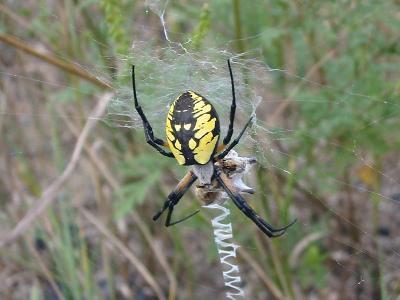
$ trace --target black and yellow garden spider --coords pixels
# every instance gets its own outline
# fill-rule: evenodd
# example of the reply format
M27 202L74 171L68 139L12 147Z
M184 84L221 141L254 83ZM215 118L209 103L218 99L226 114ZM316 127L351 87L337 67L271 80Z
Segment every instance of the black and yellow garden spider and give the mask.
M171 221L173 210L185 193L198 178L201 186L209 186L215 179L218 185L222 188L240 210L249 218L269 237L277 237L282 235L295 221L281 228L274 228L264 220L252 209L241 195L239 191L223 171L219 162L237 145L245 131L252 121L252 116L237 137L229 144L233 133L236 105L236 101L234 83L230 60L227 61L230 75L232 92L232 100L230 112L230 121L227 133L221 145L217 146L220 136L220 127L218 114L212 104L202 96L192 91L188 91L182 94L171 104L166 121L166 131L167 143L160 139L155 137L151 126L137 100L134 67L132 65L132 82L135 107L143 122L145 137L148 144L167 157L174 157L180 165L194 166L183 178L169 195L162 208L152 219L156 220L168 209L165 226L175 225L193 216L197 211L178 221Z

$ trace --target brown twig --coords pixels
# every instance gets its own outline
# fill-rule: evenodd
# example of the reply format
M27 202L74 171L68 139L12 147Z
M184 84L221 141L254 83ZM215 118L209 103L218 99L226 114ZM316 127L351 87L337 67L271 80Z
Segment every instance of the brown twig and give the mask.
M8 34L0 33L0 41L12 46L23 51L40 59L48 63L58 67L69 73L73 74L83 79L93 83L98 86L104 88L108 89L112 89L111 85L91 74L85 70L74 65L66 62L56 57L51 56L47 53L40 52L24 42Z
M264 242L268 249L272 259L271 260L277 277L281 285L286 297L289 299L293 299L295 295L292 295L293 290L292 286L292 282L288 279L287 273L285 273L284 264L283 266L284 262L281 256L281 252L277 247L271 240L267 240L263 235L262 237L262 241ZM257 235L261 236L259 233Z
M19 15L14 12L5 5L0 3L0 11L10 18L14 22L14 26L17 27L15 23L16 23L25 29L29 29L30 27L30 22L29 22L24 19Z
M251 266L262 281L275 300L284 300L286 299L282 293L279 289L268 276L261 267L259 263L253 259L247 251L242 248L238 248L238 254Z
M296 245L292 251L288 261L289 265L292 269L297 267L298 265L299 260L300 256L303 252L311 243L320 239L324 237L327 234L324 232L315 232L306 236L296 244Z
M274 124L277 118L282 114L289 104L291 104L293 96L299 91L299 89L303 87L308 81L320 68L327 61L333 57L336 53L336 49L331 49L333 50L328 51L322 58L313 65L311 67L306 74L301 82L292 89L290 93L282 102L274 112L269 118L271 124Z
M157 258L160 264L166 273L168 279L170 284L169 287L169 291L168 300L172 300L176 299L177 282L173 271L168 263L166 258L163 254L160 245L155 242L151 235L149 229L145 225L139 214L135 211L133 211L132 214L134 220L139 227Z
M38 251L35 248L31 240L27 240L26 242L27 242L29 249L32 254L34 259L37 263L42 272L43 272L44 276L51 286L57 296L59 300L65 300L65 298L56 282L54 281L53 276L53 275L49 269L46 265Z
M137 256L128 248L111 232L104 226L104 224L88 211L84 208L80 208L79 212L91 223L98 229L100 233L106 237L108 242L120 250L121 253L133 264L144 279L154 291L157 295L158 299L165 300L165 296L164 296L161 288L158 284L153 277L150 272Z
M71 158L67 166L64 170L62 174L47 187L42 194L41 198L35 202L35 207L30 210L18 223L8 236L0 240L0 248L12 242L28 229L32 222L39 217L50 203L53 202L56 197L59 190L72 174L76 167L80 157L85 142L91 131L94 127L98 120L104 113L108 104L112 97L113 94L107 93L102 96L90 117L87 121L77 141Z
M310 190L303 186L296 180L293 181L293 186L295 190L303 195L305 199L311 203L313 208L317 210L320 213L324 213L328 212L332 214L330 215L338 221L341 222L341 216L330 208L327 203L327 200L322 197L323 196L317 195L315 191ZM274 175L282 182L282 185L285 181L285 177L277 171Z
M133 211L132 216L134 221L150 246L161 266L164 270L166 274L169 281L169 294L168 299L173 300L176 298L177 282L173 271L171 267L167 261L166 256L162 252L161 247L155 243L155 240L148 229L140 216L137 212ZM120 189L120 185L113 175L109 171L109 169L99 157L95 151L89 145L85 144L84 149L92 162L97 169L114 191L118 191ZM79 132L77 128L69 121L67 115L61 110L57 111L66 124L67 128L76 136L78 136Z

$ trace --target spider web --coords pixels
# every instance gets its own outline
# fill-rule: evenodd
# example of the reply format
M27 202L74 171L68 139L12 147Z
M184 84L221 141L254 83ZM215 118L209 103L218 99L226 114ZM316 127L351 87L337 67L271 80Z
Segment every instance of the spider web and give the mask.
M234 70L235 81L239 83L235 88L237 98L242 100L237 102L238 117L239 121L235 124L236 130L251 116L255 114L255 110L261 98L257 93L249 90L250 85L243 83L243 76L240 71L251 69L260 64L257 60L246 59L228 52L210 48L207 52L194 52L184 51L173 46L154 50L154 47L146 42L134 42L133 47L133 58L128 60L135 65L136 83L139 102L146 114L152 125L160 135L164 135L164 119L171 103L184 91L191 90L199 93L213 103L223 121L221 125L223 133L226 132L229 121L229 115L232 98L227 60L230 57ZM132 87L122 86L117 89L118 94L110 106L108 117L111 126L124 126L130 128L136 128L141 126L141 120L134 108L132 97ZM131 79L131 75L127 72L120 77L125 78L124 82ZM257 74L249 74L254 80ZM121 120L127 121L121 124ZM161 59L156 57L162 55Z
M190 49L190 41L179 43L172 41L168 35L167 24L165 14L168 8L168 1L147 1L149 9L159 17L167 44L164 48L155 47L151 41L134 41L132 57L120 57L121 61L128 65L132 63L136 65L136 79L139 100L158 137L164 137L163 126L169 104L182 92L189 89L199 92L215 105L222 121L223 136L227 128L232 97L228 70L226 60L231 57L238 106L235 133L239 131L249 117L253 115L257 116L253 129L243 139L239 148L242 152L256 153L260 164L289 180L294 177L304 194L294 198L302 203L287 213L292 216L301 215L307 216L297 222L303 232L309 231L311 236L314 228L310 223L311 216L307 214L307 205L311 205L306 198L315 198L329 213L328 218L336 219L357 232L365 245L380 244L380 254L374 250L357 248L345 239L332 238L351 250L345 251L337 247L332 257L336 265L326 270L324 276L334 276L337 271L350 271L352 279L348 284L356 286L376 279L369 276L366 268L355 269L348 265L352 257L357 257L361 262L371 260L381 266L388 285L398 280L400 247L398 237L391 241L383 235L379 237L371 232L371 225L367 222L357 223L341 211L340 206L344 205L341 196L325 196L340 190L350 190L357 194L357 201L366 201L368 197L380 202L380 212L389 218L381 223L399 222L393 212L399 209L398 199L394 196L398 191L399 182L398 178L399 168L397 161L390 156L382 167L375 166L373 157L364 150L365 141L359 139L358 135L353 137L353 147L342 146L339 142L333 142L320 137L317 130L309 132L302 130L304 124L282 119L282 112L289 107L305 104L325 106L331 90L335 88L292 73L284 69L273 68L262 62L260 50L254 49L245 53L235 54L225 49L210 48L201 52ZM359 94L351 89L344 89L340 98L331 99L331 105L335 108L358 102L360 110L357 116L366 120L358 129L360 137L368 128L386 126L392 128L400 109L396 99L383 99ZM327 165L325 169L319 171L307 170L306 153L292 154L292 148L296 147L299 139L317 141L316 148L309 151L339 151L350 157L353 163L362 171L353 173L354 179L347 182L335 172L333 157L322 157L318 163ZM128 67L120 76L123 85L116 87L117 94L110 106L108 115L103 119L110 126L141 129L141 122L133 107L132 93L130 85L130 71ZM288 78L292 87L292 92L283 99L275 93L273 85L276 79L281 76ZM234 234L239 228L254 226L236 214L233 219ZM380 176L383 184L380 190L376 191L363 176ZM379 105L386 110L379 117L361 108ZM307 183L311 180L316 181L323 192L324 201L320 199L320 195ZM259 190L257 191L272 202L278 201L274 193ZM316 96L312 90L322 87L327 90L327 97ZM37 80L2 71L2 76L15 77L21 80ZM40 82L47 88L51 88L53 80L46 79ZM25 117L46 118L32 113L24 113ZM102 70L89 70L97 75L102 75ZM355 117L349 109L343 116ZM321 224L321 232L324 233L326 225ZM282 220L274 219L273 224L283 222ZM7 111L3 110L2 115L8 115ZM69 85L67 89L76 89ZM256 177L248 180L255 181ZM246 247L251 252L252 248Z
M238 54L233 54L226 50L209 48L205 51L199 52L189 50L190 40L182 44L170 40L165 20L165 12L169 1L147 1L149 9L159 16L165 38L169 43L168 47L154 51L148 42L133 43L134 58L133 62L139 70L147 70L137 77L140 101L146 112L150 112L150 119L160 133L164 126L155 120L164 117L170 103L182 92L189 89L199 92L215 105L223 120L227 120L231 102L230 80L226 64L226 59L231 59L233 69L238 109L234 132L237 132L250 115L257 115L257 107L268 108L273 112L262 112L267 116L266 121L257 119L253 127L253 133L245 137L242 142L257 155L259 162L268 168L276 169L278 173L288 177L294 176L293 171L288 169L287 160L301 161L301 157L296 157L291 154L290 147L301 136L314 140L321 139L312 132L305 132L296 128L296 124L292 124L278 120L276 115L294 102L316 103L323 106L327 99L315 97L311 90L324 87L328 92L334 88L294 74L282 69L272 68L261 61L261 54L257 49ZM394 262L399 258L398 244L384 246L385 256L367 249L357 249L349 243L345 246L353 248L349 253L339 250L334 253L333 258L339 268L351 273L357 285L362 285L367 277L363 268L353 269L345 264L353 256L360 256L361 262L364 256L370 256L390 274L395 274L400 266ZM371 126L379 126L384 121L396 115L400 107L391 99L378 99L349 90L343 93L342 99L334 99L333 106L339 106L354 102L360 102L360 108L367 107L376 103L390 107L389 112L381 115L382 119L376 119L375 115L368 116L364 111L357 116L367 118L368 122L358 130L361 132ZM343 187L378 198L387 202L387 207L399 207L398 203L388 194L377 192L359 181L348 183L334 176L318 177L319 185L323 185L328 192L339 190ZM356 160L358 164L381 175L390 184L396 186L399 182L395 177L376 168L358 147L358 140L355 136L352 149L346 148L337 143L329 142L328 147L345 152ZM361 239L367 240L366 244L377 244L381 242L370 232L370 227L363 228L363 224L356 224L336 209L338 199L328 200L332 203L321 203L327 205L326 210L360 233ZM283 76L289 79L293 87L291 92L285 99L275 98L272 85L278 76ZM123 113L135 121L134 127L141 123L129 105ZM117 103L130 103L124 94ZM307 193L312 196L314 191L305 188ZM320 161L322 163L332 163L329 159ZM270 194L260 191L266 197L271 198ZM302 227L307 229L307 223L302 222ZM226 131L227 121L221 130ZM347 242L342 240L336 240L342 244ZM125 91L129 96L132 91ZM336 271L328 271L327 275ZM329 172L329 166L324 172ZM367 278L373 281L377 278ZM282 129L278 126L281 121Z

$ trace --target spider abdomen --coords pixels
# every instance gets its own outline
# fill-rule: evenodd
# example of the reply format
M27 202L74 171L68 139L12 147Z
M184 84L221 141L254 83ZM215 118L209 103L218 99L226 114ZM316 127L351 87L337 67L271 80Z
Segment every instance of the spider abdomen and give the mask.
M198 164L203 165L208 163L215 153L220 134L220 127L218 114L212 104L202 96L192 91L189 91L182 94L172 103L167 116L166 125L166 134L169 147L174 156L180 165L191 165Z

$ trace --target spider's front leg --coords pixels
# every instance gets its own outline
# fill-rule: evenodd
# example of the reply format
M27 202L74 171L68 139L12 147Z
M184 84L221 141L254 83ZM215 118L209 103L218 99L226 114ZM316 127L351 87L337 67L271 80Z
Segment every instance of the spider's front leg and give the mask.
M167 143L165 142L161 139L155 137L153 131L153 130L142 109L138 102L136 90L135 75L135 68L132 64L132 85L134 98L135 108L139 115L142 120L143 124L146 141L146 142L158 151L158 152L167 157L174 157L174 155L170 152L164 150L161 146L168 147Z
M218 159L221 159L225 157L239 142L244 133L248 127L251 123L253 119L253 117L250 117L250 118L247 122L244 127L235 140L233 140L231 144L225 149L224 148L227 145L223 144L221 145L222 147L222 149L218 149L221 151L223 150L223 152L218 155Z
M217 148L217 152L219 152L224 151L218 155L218 158L221 159L225 157L230 151L234 147L236 146L247 128L250 124L251 120L252 122L253 117L251 117L236 139L228 146L229 143L233 134L233 129L235 118L236 104L236 100L234 80L233 75L230 59L228 59L228 65L230 77L232 93L232 100L230 114L230 120L228 130L226 135L222 143L218 149Z

